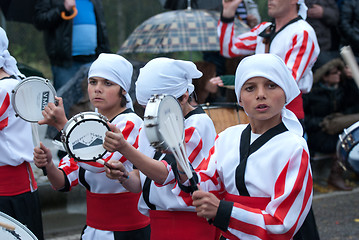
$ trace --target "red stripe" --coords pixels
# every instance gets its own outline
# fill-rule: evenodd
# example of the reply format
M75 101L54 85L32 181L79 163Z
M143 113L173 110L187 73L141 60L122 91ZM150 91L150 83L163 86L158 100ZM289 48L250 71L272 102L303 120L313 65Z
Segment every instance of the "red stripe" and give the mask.
M308 153L303 150L300 167L295 184L294 183L293 189L291 193L278 207L274 215L276 217L269 216L265 217L265 221L267 225L282 224L282 223L288 212L290 208L300 192L302 188L306 173L308 169ZM287 171L289 162L288 163L284 169L281 175L278 179L276 183L275 190L275 198L276 198L280 197L282 193L283 195L282 188L278 185L285 185L285 180L284 176L281 176L286 174L283 172Z
M9 94L7 93L2 104L0 108L0 117L5 113L8 108L10 104L10 101ZM8 124L8 117L7 117L1 121L0 122L0 130L1 130L7 126Z
M195 130L195 129L194 127L190 127L186 129L185 130L185 143L188 143L190 140Z
M8 126L8 117L6 118L1 121L0 122L0 130L1 130Z
M122 133L125 139L127 140L130 134L134 128L135 126L133 122L129 121L127 121L126 124L125 128L123 129Z
M199 143L196 147L192 152L188 158L191 163L193 163L193 162L196 158L202 149L203 144L202 139L201 139Z
M250 235L256 236L260 239L265 240L273 239L268 236L268 232L264 229L258 226L241 221L237 219L231 217L229 225L229 227L237 230ZM225 237L228 231L227 232L223 234ZM231 239L240 239L238 238L232 238L231 236Z
M309 56L305 65L305 67L300 77L300 79L301 79L310 62L312 58L312 56L314 52L315 46L313 41L312 44L311 50Z
M10 103L10 101L9 94L7 93L2 104L0 108L0 117L4 114L8 107Z
M225 31L227 27L228 24L224 23L222 23L221 32L219 39L220 43L220 52L222 56L223 54L223 40L225 35ZM220 22L219 23L220 25Z

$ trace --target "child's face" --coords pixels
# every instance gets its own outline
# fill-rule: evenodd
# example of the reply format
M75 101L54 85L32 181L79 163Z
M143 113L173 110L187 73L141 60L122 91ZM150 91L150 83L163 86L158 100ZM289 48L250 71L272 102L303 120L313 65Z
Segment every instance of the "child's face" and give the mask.
M250 118L261 120L267 120L277 116L281 114L281 111L285 103L285 94L282 88L275 83L263 77L253 77L246 81L242 87L240 93L240 99L239 103L244 109Z
M121 108L121 100L119 94L121 87L117 84L113 82L103 78L99 77L90 77L88 85L88 91L89 99L94 107L98 108L100 113L111 111L116 111Z

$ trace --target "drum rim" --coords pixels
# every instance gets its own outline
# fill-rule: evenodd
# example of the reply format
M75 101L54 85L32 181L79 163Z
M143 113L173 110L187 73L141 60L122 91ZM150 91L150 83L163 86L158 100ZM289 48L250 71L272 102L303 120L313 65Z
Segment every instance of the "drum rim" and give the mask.
M35 240L38 240L38 238L23 224L14 218L10 216L5 213L0 211L0 217L3 217L8 220L14 223L18 227L25 231L29 236Z
M74 115L68 122L68 123L74 121L76 122L75 123L71 128L67 134L64 130L63 135L64 137L61 139L66 148L69 155L77 161L84 162L91 162L101 158L107 153L107 152L106 148L105 151L97 156L89 160L85 160L78 157L70 150L69 143L69 138L71 134L76 127L84 122L91 121L95 121L99 122L103 125L104 125L107 130L110 131L110 129L106 122L106 120L104 120L105 116L99 113L93 112L84 112ZM74 118L82 115L93 115L98 117L98 119L93 118L87 119L83 118L77 121L75 121ZM65 126L68 127L69 125Z
M352 168L350 163L349 162L349 155L352 150L359 144L359 141L354 143L354 144L349 147L348 151L345 150L342 146L342 141L339 139L337 143L337 157L343 161L346 165L348 167ZM359 121L346 128L340 135L343 140L345 140L349 134L350 134L356 129L359 127ZM344 153L346 154L341 154L342 151L346 152ZM347 133L344 132L345 130Z
M222 108L230 108L238 110L240 110L244 108L241 106L236 102L206 102L208 103L199 104L199 106L200 106L204 109Z
M37 122L42 119L36 120L29 120L29 119L24 117L23 115L19 110L16 103L16 94L20 88L21 87L22 87L29 82L32 81L40 82L45 84L49 89L52 92L53 96L56 96L56 91L52 84L51 84L50 80L36 76L29 76L19 82L12 91L11 100L12 106L15 111L16 114L22 119L28 122L32 122L37 123Z

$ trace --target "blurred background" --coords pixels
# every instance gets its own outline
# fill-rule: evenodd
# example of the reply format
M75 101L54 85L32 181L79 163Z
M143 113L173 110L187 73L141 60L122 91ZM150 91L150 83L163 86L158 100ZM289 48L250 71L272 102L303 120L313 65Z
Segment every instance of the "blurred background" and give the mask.
M103 4L108 31L111 49L116 54L123 43L136 27L149 18L157 14L167 11L163 6L165 0L103 0ZM45 78L51 79L52 77L49 61L43 44L43 33L35 28L31 23L25 23L18 20L12 20L5 17L5 13L4 7L0 9L0 26L6 30L10 42L9 49L10 53L17 59L20 65L24 64L26 66L19 66L27 69L32 68L42 73ZM1 5L13 4L10 7L6 6L7 10L15 9L18 14L31 14L31 7L28 6L32 0L1 0ZM198 61L202 59L201 53L189 52L175 52L161 55L185 60ZM145 62L160 55L144 53L140 53L124 56L131 59ZM255 0L258 5L258 9L263 20L268 19L267 15L266 0ZM22 9L23 7L28 13L21 13ZM219 6L222 0L214 0L219 2ZM202 2L208 3L207 0Z

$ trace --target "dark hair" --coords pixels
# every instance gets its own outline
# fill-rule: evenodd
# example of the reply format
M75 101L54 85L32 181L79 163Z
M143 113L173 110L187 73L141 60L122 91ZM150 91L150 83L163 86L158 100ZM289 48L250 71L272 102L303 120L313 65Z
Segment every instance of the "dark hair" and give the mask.
M122 90L125 90L121 87L120 86L119 95L121 103L120 105L121 107L125 107L128 102L125 96L122 94Z

